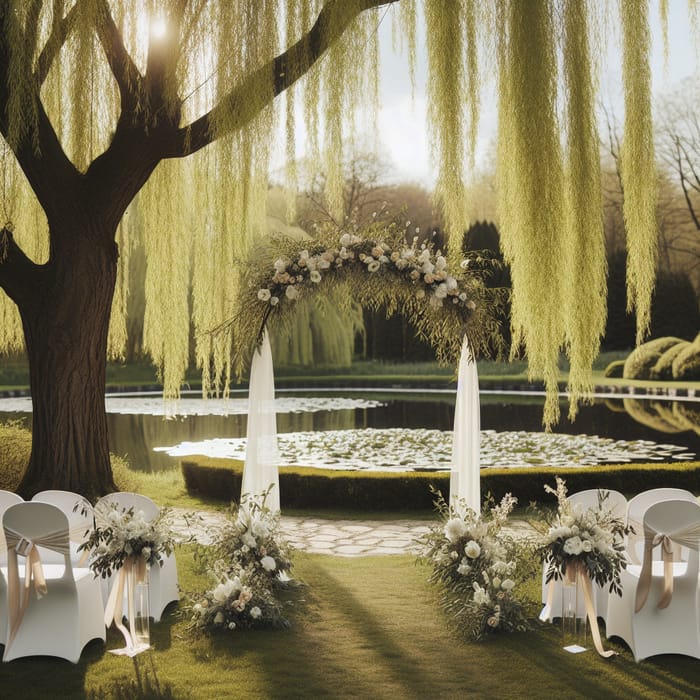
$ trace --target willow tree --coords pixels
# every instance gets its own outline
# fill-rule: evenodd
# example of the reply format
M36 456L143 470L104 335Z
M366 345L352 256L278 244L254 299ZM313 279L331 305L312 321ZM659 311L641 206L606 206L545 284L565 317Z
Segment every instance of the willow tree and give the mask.
M498 75L500 231L513 278L513 324L535 373L544 376L550 392L544 421L556 419L557 358L563 346L572 358L572 390L581 395L590 383L589 367L604 327L605 279L594 109L598 67L609 27L620 25L627 110L622 162L629 255L630 308L636 308L642 337L647 321L655 265L654 188L648 70L649 32L646 0L604 4L582 0L423 0L422 15L415 0L8 0L0 3L0 131L3 137L3 207L7 222L0 238L0 349L27 348L34 416L32 455L21 489L26 494L51 486L96 495L112 488L104 403L106 357L123 352L131 231L140 226L147 258L144 346L160 369L167 395L176 395L188 358L191 311L205 391L227 390L235 333L205 333L235 315L240 263L257 232L264 230L264 202L274 129L283 121L293 184L296 123L303 118L313 158L325 163L327 200L337 211L342 207L342 151L364 113L371 115L378 102L378 24L388 15L408 47L408 70L415 66L417 17L424 16L428 41L429 129L439 173L436 193L456 252L468 222L463 183L478 129L481 85Z

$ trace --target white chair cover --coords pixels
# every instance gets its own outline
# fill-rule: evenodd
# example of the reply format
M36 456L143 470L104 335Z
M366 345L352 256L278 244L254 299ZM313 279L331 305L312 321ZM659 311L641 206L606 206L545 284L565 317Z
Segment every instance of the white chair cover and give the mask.
M73 563L82 566L86 565L89 554L86 550L78 551L78 547L87 540L90 532L94 527L94 514L92 504L82 495L74 492L59 490L46 490L35 494L32 498L33 502L49 503L57 507L66 515L69 525L69 537L71 545L71 559ZM49 554L44 563L62 563L53 555Z
M621 575L623 589L621 598L611 593L608 604L607 637L617 636L624 640L632 651L636 662L653 655L673 653L700 658L700 626L698 580L700 533L700 505L689 501L671 500L657 503L649 507L644 517L644 527L653 542L660 535L654 547L659 548L669 543L664 539L681 539L686 548L687 556L685 561L673 561L669 569L659 557L649 556L645 568L631 563ZM672 576L672 596L666 596L668 580L665 575L668 571ZM641 578L644 569L645 577L650 574L645 591L638 591L643 584ZM674 549L667 547L667 551L672 553Z
M271 487L265 505L273 512L280 512L279 476L278 472L279 456L277 436L274 377L272 355L267 332L265 330L261 347L254 351L251 366L249 386L249 401L245 461L242 479L241 500L245 494L248 498L259 499Z
M69 552L69 528L66 516L53 505L37 502L22 502L8 508L3 517L3 528L8 547L8 621L3 662L26 656L45 655L62 657L76 664L86 643L95 638L105 641L105 628L102 618L102 603L99 583L88 568L73 568ZM49 549L63 554L63 563L43 565L41 558ZM18 557L26 557L25 566L19 566Z
M0 568L0 640L4 642L7 631L7 583L5 575ZM0 525L5 511L11 506L23 502L23 498L13 492L0 490ZM7 547L3 530L0 526L0 567L7 567Z
M150 567L149 578L149 605L150 613L155 622L159 622L165 609L169 603L179 600L180 596L176 561L174 551L163 560L162 566L157 565ZM149 498L143 495L131 492L116 492L100 498L95 506L95 516L99 519L102 512L111 507L110 504L114 503L121 509L128 509L133 507L135 512L141 511L147 521L157 518L160 512L160 507ZM108 600L109 592L116 579L113 575L108 581L103 580L103 595L105 602Z
M695 495L688 490L676 488L656 488L639 493L628 501L626 521L628 526L632 527L634 531L628 535L627 552L629 560L636 564L641 564L644 550L644 542L643 519L648 508L656 503L669 500L679 500L691 502L697 502Z
M450 478L450 504L457 509L461 509L460 502L463 500L468 508L481 513L480 480L480 409L478 376L476 362L471 356L467 335L464 336L458 371L458 385L456 398Z

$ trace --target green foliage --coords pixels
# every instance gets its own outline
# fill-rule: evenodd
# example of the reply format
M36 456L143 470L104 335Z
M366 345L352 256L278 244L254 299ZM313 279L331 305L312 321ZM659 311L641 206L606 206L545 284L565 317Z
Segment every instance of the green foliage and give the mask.
M657 361L649 371L649 378L653 380L673 380L673 365L675 358L691 344L686 341L681 341L672 346L665 352L661 355Z
M282 467L279 471L281 504L283 508L301 509L392 510L430 510L432 506L431 487L444 493L449 492L449 472L415 472L395 473L330 470ZM564 472L571 492L592 488L617 490L629 495L655 487L670 486L685 488L700 493L700 462L671 465L651 464L555 468L517 468L481 469L481 490L499 500L509 492L522 504L541 500L545 483ZM199 495L226 502L236 501L240 495L243 463L236 460L195 457L181 461L181 466L187 489Z
M688 346L683 348L673 360L672 372L674 379L688 381L700 381L700 333Z
M384 306L389 316L400 312L415 327L418 335L434 347L438 362L454 364L458 360L465 332L469 338L472 351L476 354L496 337L498 325L493 313L501 301L498 292L485 287L480 273L471 273L470 260L465 260L458 271L448 269L446 257L428 245L407 244L402 231L394 225L376 224L361 232L340 230L333 225L319 231L319 238L301 243L295 240L279 238L254 251L243 272L242 291L236 316L220 330L232 335L234 370L241 375L265 327L289 328L299 301L313 295L328 303L327 298L334 299L342 312L351 310L354 304L374 309Z
M683 342L680 338L672 337L664 337L650 341L639 346L630 354L625 362L623 377L627 379L652 379L652 370L663 354L677 344Z
M0 452L0 490L16 491L27 467L31 450L31 432L23 426L20 420L0 424L0 444L2 448Z
M607 365L604 371L604 376L608 378L622 378L623 376L625 361L623 360L616 360Z

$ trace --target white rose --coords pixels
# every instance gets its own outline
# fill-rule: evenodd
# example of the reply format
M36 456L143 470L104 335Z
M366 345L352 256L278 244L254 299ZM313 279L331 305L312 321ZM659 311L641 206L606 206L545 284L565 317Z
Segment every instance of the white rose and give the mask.
M583 544L581 540L578 536L574 536L567 539L564 543L563 548L566 553L570 555L575 556L579 555L583 550Z
M468 532L468 528L465 522L459 518L452 518L444 525L444 533L449 542L454 543L456 542Z
M318 284L321 280L321 273L316 270L315 270L310 273L310 278L311 282Z
M501 582L501 587L503 590L508 591L512 590L515 586L515 582L510 579L506 579Z
M271 293L269 289L259 289L257 295L258 299L262 301L267 301L271 298Z
M582 550L585 552L591 552L593 548L593 546L590 540L586 539L582 541Z
M253 619L257 619L261 617L262 613L261 609L257 606L254 606L254 607L250 609L250 615Z
M351 238L350 234L346 233L340 237L340 242L341 246L345 247L351 244Z
M295 286L291 285L286 287L285 294L286 297L291 300L296 300L299 296L299 291Z
M469 558L473 559L477 558L480 554L481 550L479 545L475 540L470 540L465 547L465 553Z
M230 622L228 625L228 629L231 630L235 630L236 626L236 623L234 622Z
M271 296L270 301L270 305L273 306L277 305L279 301L279 298L275 296Z
M267 571L274 571L276 568L276 563L273 557L269 556L264 556L260 561L263 568Z
M501 587L501 579L497 577L495 577L492 579L492 583L493 587L497 589Z
M368 272L372 273L377 272L380 268L380 262L377 260L370 260L369 264L368 262L367 268Z
M213 589L212 596L217 603L221 603L225 602L228 597L228 594L226 590L226 586L222 583L220 583Z
M468 563L466 559L462 559L459 566L458 565L457 571L460 575L464 575L468 574L471 570L471 566Z

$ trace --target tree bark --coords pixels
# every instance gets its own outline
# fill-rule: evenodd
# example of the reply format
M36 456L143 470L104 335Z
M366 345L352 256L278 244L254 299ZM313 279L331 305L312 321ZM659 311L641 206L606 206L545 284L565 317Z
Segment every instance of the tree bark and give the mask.
M92 499L116 489L111 472L104 393L109 320L116 277L117 247L109 233L94 230L90 224L71 222L76 243L70 254L54 258L41 268L36 285L30 298L19 304L24 329L30 368L30 380L33 409L32 452L28 468L18 490L26 499L41 490L49 488L75 491Z

